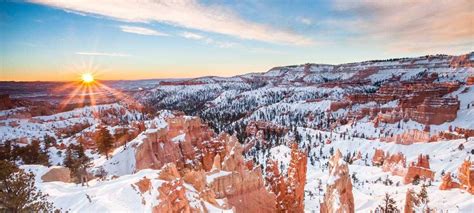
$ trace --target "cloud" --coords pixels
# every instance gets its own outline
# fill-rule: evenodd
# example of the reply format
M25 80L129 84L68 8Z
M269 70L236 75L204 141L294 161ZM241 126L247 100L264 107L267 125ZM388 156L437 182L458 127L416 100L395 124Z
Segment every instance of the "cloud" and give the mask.
M220 48L229 48L238 46L238 43L232 42L222 41L218 41L211 38L209 38L200 34L189 32L185 31L187 32L183 32L179 35L187 39L198 40L204 41L205 43L214 45Z
M205 37L199 34L194 33L190 32L182 32L184 33L179 34L183 37L188 39L201 40L205 38Z
M306 25L311 25L313 23L311 19L303 17L301 17L297 19L298 21Z
M472 11L474 4L469 0L447 1L436 1L426 0L410 1L406 0L396 1L353 1L339 0L333 5L336 12L340 12L354 15L348 19L343 19L333 20L332 27L345 30L353 34L355 39L362 41L373 41L378 42L386 46L390 51L407 52L415 51L434 52L454 52L465 51L467 45L472 48L473 44L474 26L474 14Z
M240 17L231 10L225 7L214 5L203 5L195 0L169 0L165 1L143 0L138 2L126 0L71 0L67 1L61 0L30 0L30 2L41 4L68 10L114 18L129 22L158 22L191 29L222 34L237 37L243 39L255 40L273 43L296 45L308 45L313 44L312 39L290 31L275 28L267 25L251 22Z
M118 27L124 32L136 34L143 35L162 36L168 36L168 34L157 31L152 29L141 27L131 26L127 25L123 25Z
M99 56L116 57L127 57L131 56L129 54L115 53L98 52L77 52L74 54L81 55L95 56Z

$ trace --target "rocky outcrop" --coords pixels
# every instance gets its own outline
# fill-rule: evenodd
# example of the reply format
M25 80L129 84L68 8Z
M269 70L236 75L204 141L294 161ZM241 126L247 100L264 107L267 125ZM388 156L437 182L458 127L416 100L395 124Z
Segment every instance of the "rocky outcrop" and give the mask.
M348 165L346 164L341 153L338 149L335 154L331 158L329 162L329 173L330 171L326 192L324 198L323 203L321 203L321 213L338 212L336 213L349 212L355 212L354 207L354 198L352 192L352 185L349 173Z
M4 95L0 95L0 110L5 110L10 109L14 107L14 105L11 100L9 95L7 94L2 94Z
M163 183L158 189L159 193L159 199L160 201L158 205L153 207L153 213L170 212L195 212L198 210L190 208L190 203L186 196L186 191L182 180L176 179L176 180L168 182Z
M134 184L135 185L137 186L141 194L143 194L149 191L150 191L151 187L151 183L150 179L149 179L145 177L143 177L143 178L139 180L139 181Z
M415 212L414 209L417 202L417 198L415 193L413 189L408 189L406 193L405 204L404 209L404 213L411 213Z
M218 205L216 199L226 199L229 203L224 205L241 212L247 211L254 212L258 211L271 212L275 211L275 195L265 190L262 174L260 167L249 168L242 155L243 149L236 137L224 133L216 136L213 131L204 124L197 118L185 116L174 116L166 119L168 127L160 129L150 129L142 133L143 142L137 145L135 153L136 166L137 170L148 168L161 169L159 178L171 182L159 188L160 194L173 193L173 196L163 197L164 201L154 208L156 212L194 211L188 205L187 201L180 195L184 192L179 188L185 182L192 185L199 193L200 198L214 205Z
M405 184L412 183L413 181L418 179L427 180L427 179L434 180L434 173L430 168L429 161L429 157L426 155L422 155L420 154L417 160L417 162L412 162L409 167L408 167L404 177L404 182Z
M403 153L399 152L399 153L391 155L388 152L386 158L383 163L382 168L383 172L391 172L392 175L403 176L406 171L406 159Z
M407 81L396 81L392 83L385 83L374 93L361 93L351 94L346 96L351 104L362 104L370 102L375 102L379 104L383 104L392 101L399 100L398 106L384 112L380 110L381 114L377 115L376 122L394 123L404 119L411 119L426 125L436 125L455 120L461 103L455 97L443 97L458 89L461 85L457 82L444 82L438 83L432 82L438 78L437 73L426 73L415 79ZM377 111L372 107L367 110L360 109L353 117L356 119L360 119L371 113L371 119L375 118L373 111ZM344 106L340 104L334 104L334 110Z
M215 134L197 118L193 118L184 116L180 116L167 119L168 127L160 129L151 129L146 131L143 141L137 148L136 155L136 169L139 170L147 168L159 169L167 163L175 163L178 169L187 168L192 168L197 169L202 168L208 171L212 168L213 159L216 154L222 151L225 141L230 140L230 136L224 135L217 138L213 138Z
M383 163L385 159L385 155L384 151L380 149L376 149L374 155L372 159L372 164L375 166L381 166Z
M288 167L287 177L282 176L278 168L278 162L269 159L267 162L266 173L266 182L272 191L277 195L276 202L276 209L280 212L290 211L299 212L304 212L304 189L306 181L306 174L307 156L303 151L299 150L297 144L293 143L291 146L291 160Z
M474 164L469 160L471 159L466 159L468 160L465 160L458 170L458 178L462 188L469 192L469 193L474 194Z
M467 76L466 83L468 85L474 85L474 76L469 76L468 78Z
M330 105L330 109L328 110L332 111L336 111L340 109L349 107L351 104L351 102L345 101L332 101Z
M42 181L44 182L48 182L59 181L68 183L71 182L71 178L70 171L68 168L62 167L53 167L41 177Z
M438 125L447 122L455 120L457 116L457 112L460 106L460 101L456 98L427 97L420 105L416 106L415 110L411 111L407 111L410 118L420 123L428 125Z
M439 188L441 190L449 190L454 188L458 188L460 187L459 183L456 182L452 180L451 173L449 172L442 177L442 182Z
M452 56L452 57L449 64L451 68L452 67L454 68L463 67L472 67L474 66L474 62L471 58L472 52L471 54L467 54L456 56Z
M391 155L389 153L385 154L384 150L376 149L372 161L374 165L381 165L384 172L389 172L393 175L404 177L404 184L408 184L413 182L415 180L419 180L434 179L434 172L430 168L429 159L428 155L419 155L416 162L412 162L407 168L406 164L406 160L405 156L401 152Z
M248 169L246 164L242 155L243 148L237 140L227 142L222 157L215 157L215 164L219 163L219 159L223 159L220 166L216 165L213 168L208 174L207 181L209 186L215 193L217 198L227 198L230 205L234 207L239 212L255 212L259 211L266 212L275 212L275 194L268 192L265 188L260 167L256 167L251 170Z
M423 142L427 142L431 141L430 133L428 132L423 131L415 129L412 129L405 132L389 137L384 137L380 139L380 141L385 142L393 142L398 144L409 145L415 143Z

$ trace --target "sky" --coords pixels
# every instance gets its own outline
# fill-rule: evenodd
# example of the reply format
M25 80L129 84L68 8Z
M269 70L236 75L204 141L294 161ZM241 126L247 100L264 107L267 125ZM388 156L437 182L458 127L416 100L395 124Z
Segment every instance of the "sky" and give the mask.
M307 0L237 0L176 0L170 1L142 0L31 0L27 1L0 1L0 81L69 81L77 79L82 73L91 72L99 79L110 80L125 80L163 78L188 78L204 76L232 76L252 72L264 72L276 66L311 63L336 64L368 60L418 56L430 54L464 54L474 50L474 0L437 1L421 0L413 1L403 0L397 1Z

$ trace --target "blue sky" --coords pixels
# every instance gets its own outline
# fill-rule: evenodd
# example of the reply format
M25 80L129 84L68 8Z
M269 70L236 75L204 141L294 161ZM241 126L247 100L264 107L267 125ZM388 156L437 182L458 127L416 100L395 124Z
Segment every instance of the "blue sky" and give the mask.
M455 2L431 1L353 1L347 0L325 1L286 1L278 0L256 1L196 1L192 0L170 1L143 0L138 3L122 0L73 0L69 1L51 0L34 0L26 2L0 2L0 45L1 69L0 80L75 80L81 73L92 72L102 79L130 79L192 77L211 75L229 76L251 72L261 72L280 65L300 64L308 62L334 64L367 60L441 53L452 54L463 54L473 50L473 2L461 0Z

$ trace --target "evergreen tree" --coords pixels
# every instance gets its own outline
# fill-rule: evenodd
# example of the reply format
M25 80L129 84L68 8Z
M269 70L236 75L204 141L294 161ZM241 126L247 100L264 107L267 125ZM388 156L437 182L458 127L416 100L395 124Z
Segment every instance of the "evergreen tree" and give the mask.
M96 138L96 142L99 152L106 155L106 159L108 159L108 155L111 150L113 147L113 139L108 129L104 126L100 126L99 129L98 134Z
M17 168L15 164L1 159L0 164L0 206L2 206L6 212L49 212L53 211L53 204L47 201L47 195L44 194L34 186L35 180L35 175L32 173L27 173L22 170Z
M89 168L91 164L90 162L90 158L85 155L84 149L82 145L81 144L77 145L72 144L67 148L66 153L66 155L64 161L64 166L70 169L71 171L71 176L77 180L81 180L82 173L88 168Z
M22 160L24 164L39 164L47 166L49 166L49 158L47 149L42 149L39 142L40 141L34 140L30 144L23 147L14 146L12 152L13 150L13 155L15 158L18 157Z
M421 189L417 196L420 204L422 206L423 212L427 211L428 213L430 210L428 204L429 203L429 199L427 191L426 186L427 185L423 184Z
M382 205L379 205L378 208L379 209L381 213L395 213L400 211L397 208L395 200L387 193L385 193L385 197L384 197Z

